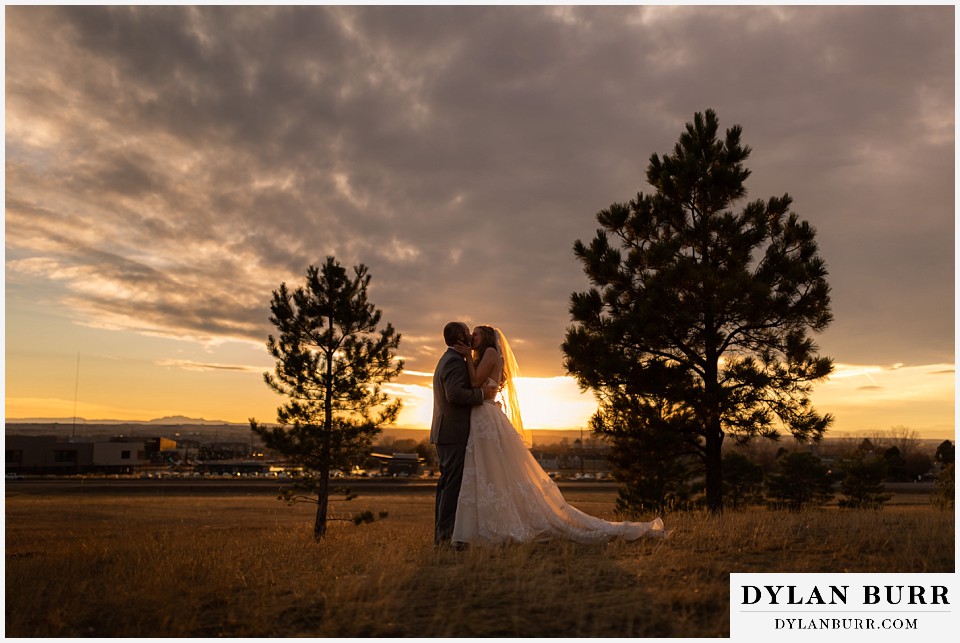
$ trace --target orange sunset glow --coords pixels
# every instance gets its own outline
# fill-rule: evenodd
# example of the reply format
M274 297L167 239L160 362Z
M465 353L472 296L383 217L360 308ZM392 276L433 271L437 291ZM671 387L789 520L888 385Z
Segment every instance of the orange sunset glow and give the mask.
M212 7L96 7L16 6L6 10L5 301L5 414L7 422L184 419L234 423L273 422L281 399L262 382L273 365L266 351L272 290L301 284L307 268L332 255L347 268L362 263L370 269L370 299L400 334L404 372L385 389L405 403L397 427L427 428L432 414L431 374L443 349L441 329L450 320L499 326L510 340L520 363L519 398L527 428L581 430L597 406L566 372L560 347L570 322L570 295L590 288L572 244L595 236L596 212L650 190L645 173L650 154L668 153L693 112L716 106L723 127L741 124L750 155L749 200L790 193L797 214L812 225L827 268L834 322L815 341L837 370L812 391L817 411L835 415L832 435L853 434L906 426L931 439L954 436L954 86L952 26L928 12L832 7L504 7L487 22L470 18L480 7L439 12L426 30L394 8L304 7L221 12Z

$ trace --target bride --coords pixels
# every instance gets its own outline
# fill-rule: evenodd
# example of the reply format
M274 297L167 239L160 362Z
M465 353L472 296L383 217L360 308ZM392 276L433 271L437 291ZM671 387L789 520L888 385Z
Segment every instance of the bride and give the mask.
M472 387L479 387L489 380L498 385L505 399L504 410L495 400L486 400L471 410L470 430L452 540L458 542L481 544L543 540L558 537L584 543L605 542L617 537L632 540L648 535L665 536L663 523L660 517L651 522L610 522L586 514L565 502L555 482L547 475L527 448L532 442L524 432L513 378L518 374L517 363L502 331L489 326L478 326L473 330L471 347L462 344L456 348L466 358Z

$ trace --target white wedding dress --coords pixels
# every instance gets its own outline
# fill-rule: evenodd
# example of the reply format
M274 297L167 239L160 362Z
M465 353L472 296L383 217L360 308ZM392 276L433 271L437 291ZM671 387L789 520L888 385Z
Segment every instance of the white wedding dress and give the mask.
M561 538L588 544L605 542L617 538L631 540L646 536L662 536L666 534L662 520L658 518L651 522L609 522L582 512L566 502L556 484L540 466L528 449L523 439L496 402L486 401L472 409L470 432L466 449L466 456L452 541L479 545ZM500 376L495 372L494 382Z

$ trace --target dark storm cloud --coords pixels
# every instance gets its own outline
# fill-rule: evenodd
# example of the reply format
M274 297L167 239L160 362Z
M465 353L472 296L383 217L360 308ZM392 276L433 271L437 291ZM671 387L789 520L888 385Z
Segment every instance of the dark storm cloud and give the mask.
M948 7L10 7L7 11L7 279L16 285L43 278L64 284L66 298L85 322L208 339L231 337L261 342L268 331L269 292L332 253L344 264L367 263L373 276L371 298L404 335L408 367L428 372L442 325L452 317L499 325L513 337L529 374L559 374L569 294L587 285L570 249L574 240L593 237L595 211L649 189L643 176L651 153L667 154L694 112L715 107L724 127L740 123L752 155L751 199L791 193L798 213L815 225L834 288L835 325L819 340L825 352L844 362L953 361L953 9Z

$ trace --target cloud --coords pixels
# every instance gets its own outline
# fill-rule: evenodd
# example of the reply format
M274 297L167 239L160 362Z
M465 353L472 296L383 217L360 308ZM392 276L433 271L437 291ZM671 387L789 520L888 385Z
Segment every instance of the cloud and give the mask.
M156 361L158 365L164 367L171 367L194 371L224 371L246 373L262 373L265 369L259 366L237 365L210 363L206 363L184 360L165 359Z
M440 349L439 330L451 318L500 326L517 343L525 374L558 375L570 294L588 285L571 251L573 240L593 237L595 212L642 190L649 155L668 153L693 112L716 107L723 127L739 122L752 149L751 198L792 193L797 211L817 228L833 286L836 324L820 341L825 353L853 362L941 362L953 353L953 21L950 7L274 7L19 7L6 11L6 235L9 285L27 291L56 283L70 315L83 324L213 342L231 338L261 344L268 332L270 290L301 281L307 265L333 254L346 266L362 262L371 267L371 299L403 334L408 368L429 371Z
M432 372L427 372L415 371L407 369L404 369L403 374L405 376L423 377L432 378L435 374Z

